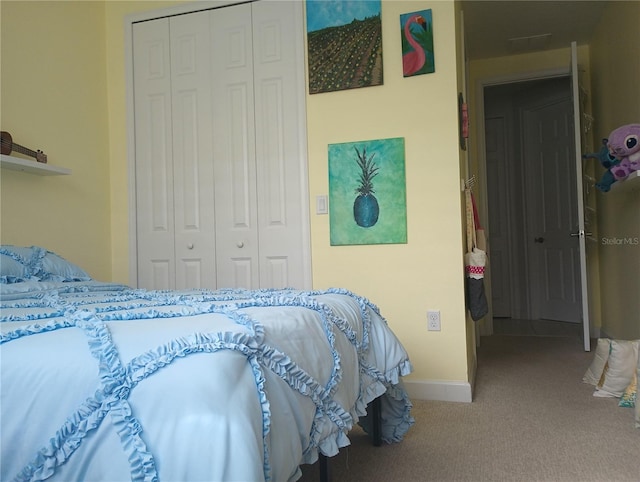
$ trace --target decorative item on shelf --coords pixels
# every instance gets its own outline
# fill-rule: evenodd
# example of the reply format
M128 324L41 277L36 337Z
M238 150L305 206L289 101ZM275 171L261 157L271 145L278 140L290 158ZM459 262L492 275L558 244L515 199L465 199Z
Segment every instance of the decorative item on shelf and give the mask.
M640 170L640 124L627 124L614 129L609 136L607 146L610 154L616 157L620 162L610 169L616 181L625 180L632 172Z
M35 151L20 145L13 142L12 137L10 133L5 131L1 131L0 134L1 147L0 152L1 154L8 155L14 151L35 158L37 162L43 163L47 163L47 157L43 151L39 150Z

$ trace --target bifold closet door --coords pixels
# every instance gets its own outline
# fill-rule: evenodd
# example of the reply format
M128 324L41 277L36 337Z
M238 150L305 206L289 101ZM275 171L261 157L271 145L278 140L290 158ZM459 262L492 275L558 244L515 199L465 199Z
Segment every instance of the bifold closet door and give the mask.
M297 61L296 51L301 41L295 26L300 24L301 12L295 2L262 1L211 11L213 91L214 103L214 160L216 184L216 233L218 286L257 288L305 287L305 275L303 254L304 208L302 188L303 178L300 145L301 105L304 100L304 66Z
M253 61L252 4L242 4L236 6L217 9L210 12L211 33L213 117L213 139L216 218L217 222L216 233L218 285L223 288L259 288L259 244L257 216L255 135Z
M151 289L216 288L215 254L215 227L213 185L213 164L211 131L210 54L209 22L207 14L196 13L187 15L142 22L133 26L135 129L138 286Z

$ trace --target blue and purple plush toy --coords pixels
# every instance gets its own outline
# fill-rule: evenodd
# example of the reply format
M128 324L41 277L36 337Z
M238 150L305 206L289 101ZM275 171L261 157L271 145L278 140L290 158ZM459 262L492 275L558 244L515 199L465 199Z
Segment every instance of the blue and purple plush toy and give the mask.
M627 178L631 173L640 169L640 124L628 124L619 127L611 132L607 143L607 147L610 154L616 157L620 162L611 168L611 172L615 179L619 181Z
M612 184L616 182L616 179L611 171L611 169L619 164L620 160L618 159L609 152L608 143L608 139L602 139L602 147L598 152L585 154L584 153L583 158L596 158L606 170L599 181L595 185L601 192L608 192L610 189Z

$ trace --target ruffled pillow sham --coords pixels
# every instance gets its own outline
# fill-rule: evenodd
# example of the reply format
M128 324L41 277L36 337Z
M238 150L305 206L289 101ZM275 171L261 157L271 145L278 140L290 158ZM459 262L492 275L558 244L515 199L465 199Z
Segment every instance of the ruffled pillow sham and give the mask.
M90 275L76 265L70 262L53 252L37 246L27 247L21 247L10 245L1 245L0 253L11 260L6 263L6 275L4 259L1 267L3 283L8 283L24 281L28 279L37 279L43 281L53 281L66 282L91 280Z
M5 254L0 254L0 283L14 283L26 281L30 278L28 269L24 264L10 256Z

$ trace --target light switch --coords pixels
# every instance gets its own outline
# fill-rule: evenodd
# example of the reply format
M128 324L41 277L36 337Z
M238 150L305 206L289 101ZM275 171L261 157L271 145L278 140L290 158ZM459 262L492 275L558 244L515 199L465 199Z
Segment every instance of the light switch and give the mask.
M316 196L316 214L328 214L328 200L327 195L320 195Z

